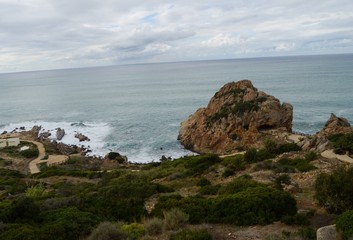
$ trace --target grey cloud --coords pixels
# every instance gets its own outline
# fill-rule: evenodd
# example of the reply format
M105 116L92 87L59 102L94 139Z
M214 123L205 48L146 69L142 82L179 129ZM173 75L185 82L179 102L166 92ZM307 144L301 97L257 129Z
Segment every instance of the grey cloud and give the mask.
M159 61L170 61L276 55L280 53L287 54L305 54L318 53L353 52L353 15L351 11L353 4L351 0L324 1L314 0L291 0L285 1L275 0L233 1L219 0L189 1L184 0L174 1L151 0L144 2L137 0L89 0L28 0L24 1L0 0L0 65L9 66L20 63L19 69L28 70L52 67L56 68L76 66L104 65L108 64ZM9 67L5 70L0 67L0 71L8 71Z

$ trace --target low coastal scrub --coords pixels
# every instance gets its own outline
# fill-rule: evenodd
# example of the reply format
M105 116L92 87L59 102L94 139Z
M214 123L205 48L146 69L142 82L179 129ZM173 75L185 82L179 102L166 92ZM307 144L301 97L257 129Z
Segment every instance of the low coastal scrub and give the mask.
M353 154L353 132L349 132L351 133L341 134L334 134L329 137L329 139L334 148L335 153L338 154L345 154L347 151L350 155Z
M165 196L160 198L154 209L153 213L158 216L165 209L169 209L175 207L179 208L190 216L190 223L201 223L205 222L216 223L223 223L241 225L267 224L280 219L286 215L294 215L296 212L296 202L288 193L272 188L268 186L258 185L252 183L244 184L238 186L225 188L221 195L211 199L196 196L183 198L179 195Z
M336 220L336 228L341 231L342 231L342 236L344 240L346 240L353 236L353 210L349 210L351 211L347 211L340 215Z
M212 240L212 236L205 230L182 230L182 231L175 233L170 236L170 240Z
M333 174L321 173L317 178L315 184L315 197L319 205L325 208L328 212L333 213L339 214L349 209L353 209L353 168L339 167L339 168L332 173Z

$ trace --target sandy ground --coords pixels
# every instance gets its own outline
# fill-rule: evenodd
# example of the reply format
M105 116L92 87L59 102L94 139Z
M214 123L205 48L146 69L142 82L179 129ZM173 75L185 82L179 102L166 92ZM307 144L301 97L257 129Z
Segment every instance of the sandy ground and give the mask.
M322 151L321 156L329 159L337 159L345 162L350 163L352 164L353 162L353 158L352 158L347 155L339 155L334 153L333 150L327 150L323 152Z
M289 140L295 143L301 142L300 141L302 137L303 139L303 136L302 135L294 134L290 134L289 136L288 134L288 138L287 136L288 140Z

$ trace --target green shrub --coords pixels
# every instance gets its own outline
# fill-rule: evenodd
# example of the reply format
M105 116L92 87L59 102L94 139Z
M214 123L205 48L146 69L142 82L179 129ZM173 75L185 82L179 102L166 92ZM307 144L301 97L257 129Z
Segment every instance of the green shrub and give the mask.
M177 207L179 208L190 216L190 223L200 223L204 222L223 223L241 225L265 224L280 220L283 216L288 215L290 216L296 214L296 202L288 193L271 188L272 187L258 185L253 187L248 187L241 191L237 189L235 194L226 194L210 199L199 197L189 197L183 198L179 195L161 197L155 207L153 213L157 215L161 211ZM233 188L230 192L234 192Z
M184 160L184 165L187 169L187 174L193 176L202 174L203 172L213 165L219 162L220 162L220 158L216 155L214 154L204 154L206 155L194 156L186 157Z
M291 180L289 175L288 174L284 174L279 176L275 179L274 184L275 188L282 190L282 184L283 184L287 185L291 183Z
M266 152L268 152L273 154L277 152L277 147L278 149L277 143L273 140L268 138L264 140L264 149L268 151Z
M236 173L235 172L232 168L228 167L227 166L224 170L223 174L222 172L222 177L226 178L227 177L232 176Z
M189 219L189 215L180 210L176 208L173 208L173 209L166 211L163 212L164 218L164 228L167 230L177 230L184 226L188 221Z
M244 160L244 156L242 155L234 155L236 156L227 157L222 160L222 164L226 166L230 169L234 171L240 171L245 169L246 167L246 162Z
M132 223L130 224L126 224L121 227L121 230L126 232L135 239L137 239L144 235L145 233L145 231L143 225L136 223Z
M202 195L216 195L221 187L220 185L207 185L209 186L204 186L199 189L199 193Z
M336 227L337 229L342 231L342 235L344 240L346 240L353 236L353 210L349 210L351 211L347 211L340 215L336 220Z
M351 133L343 134L336 134L329 136L329 139L333 146L335 150L335 152L343 154L347 151L350 153L348 154L353 154L353 132L349 132Z
M316 230L311 227L303 227L299 229L298 233L299 237L301 237L302 240L316 240Z
M26 189L25 194L26 196L34 199L38 199L47 197L49 195L48 192L46 192L45 188L42 182L41 182L38 184L30 186Z
M253 188L248 188L247 190L230 195L225 195L215 198L210 210L209 219L211 222L241 225L269 224L280 219L285 215L294 215L296 212L296 202L288 193L268 187L257 187Z
M88 198L86 196L82 196L83 205L83 209L94 213L106 219L113 220L136 221L147 214L144 204L146 199L156 193L169 192L170 189L150 181L145 176L133 175L126 175L120 177L109 183L105 182L106 184L100 187L97 193L95 193Z
M256 159L257 151L255 148L251 148L245 152L244 156L244 160L248 163L252 163L257 162L257 157Z
M347 210L353 208L353 168L340 167L331 174L321 173L317 178L315 182L315 197L319 204L319 205L324 207L328 212L333 213L339 214Z
M21 155L26 158L34 158L38 157L39 153L38 149L36 148L31 148L20 152Z
M278 162L282 167L283 168L287 167L290 168L294 168L301 172L305 172L310 171L315 169L317 168L308 162L310 161L301 158L291 159L287 158L283 158L278 161ZM277 168L279 168L280 166Z
M299 146L295 143L287 143L283 144L279 145L279 146L276 150L276 154L281 154L287 152L297 151L301 151L301 147Z
M160 218L155 217L150 219L145 220L144 224L144 228L147 235L151 235L152 236L161 234L163 230L164 220Z
M264 184L259 183L253 180L249 177L246 175L244 175L233 180L226 185L222 186L219 190L219 194L232 194L244 191L248 189L249 188L259 187L260 186L264 186Z
M316 152L312 151L306 153L304 159L305 157L305 160L309 161L309 162L317 159L318 158L318 154Z
M7 218L9 222L30 223L38 220L39 215L40 211L39 206L32 198L26 197L20 197L13 202L9 210Z
M197 183L197 186L201 186L199 187L211 185L211 182L205 178L200 178Z
M183 230L176 233L174 233L170 236L170 240L212 240L212 236L206 231L208 230Z
M116 224L109 222L102 222L93 230L91 235L89 238L89 240L112 240L116 239L123 240L127 240L131 239L129 235L125 232L121 230L118 228L117 224Z

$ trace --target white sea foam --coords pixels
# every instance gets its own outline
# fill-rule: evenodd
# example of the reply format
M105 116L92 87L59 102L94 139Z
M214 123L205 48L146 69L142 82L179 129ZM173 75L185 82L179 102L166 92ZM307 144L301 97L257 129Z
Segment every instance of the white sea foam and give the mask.
M111 132L111 127L106 123L80 122L55 122L33 121L29 121L25 122L17 123L12 123L4 126L0 128L0 133L4 131L10 132L17 128L17 131L24 131L19 128L24 127L26 131L30 130L33 126L37 125L42 127L40 133L47 132L51 133L49 139L64 143L66 144L79 146L79 147L83 146L92 151L87 154L89 155L104 156L109 150L105 148L105 139ZM59 141L56 138L56 128L60 128L65 130L65 136ZM91 140L89 141L80 142L75 136L76 133L81 133L86 136Z

